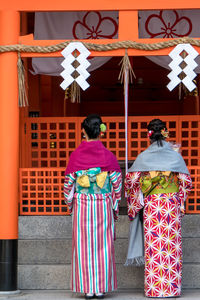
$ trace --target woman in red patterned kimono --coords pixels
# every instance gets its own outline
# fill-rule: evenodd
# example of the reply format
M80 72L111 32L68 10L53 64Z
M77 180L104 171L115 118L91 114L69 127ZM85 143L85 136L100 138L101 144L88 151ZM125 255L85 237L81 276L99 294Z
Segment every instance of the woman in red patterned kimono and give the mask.
M153 119L148 126L148 135L152 144L146 150L139 155L127 174L125 181L125 189L127 193L128 215L130 220L134 220L139 211L143 209L144 243L145 275L145 295L148 297L173 297L180 296L181 292L182 262L181 223L181 218L184 214L184 203L188 193L192 187L191 179L188 170L182 157L171 144L165 141L168 135L165 123L158 119Z

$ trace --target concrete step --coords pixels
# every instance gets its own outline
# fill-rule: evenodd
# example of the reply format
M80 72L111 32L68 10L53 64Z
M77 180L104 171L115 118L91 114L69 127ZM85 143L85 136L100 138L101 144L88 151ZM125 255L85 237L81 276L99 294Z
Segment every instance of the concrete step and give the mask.
M19 265L19 284L18 282L19 289L39 289L43 290L48 289L66 289L66 290L70 289L71 269L70 263L66 265ZM118 288L138 288L143 289L144 285L144 271L143 267L126 267L121 264L116 264L117 272ZM183 269L183 288L194 288L198 289L200 286L200 265L194 264L184 264Z
M71 264L65 265L19 265L19 288L22 289L66 289L70 289L71 271ZM144 272L143 268L124 267L122 264L116 264L117 269L118 287L121 288L143 288L143 283L144 281L143 276Z
M19 239L25 240L38 239L62 239L71 238L72 224L72 217L68 216L19 216ZM182 220L182 236L188 238L200 238L200 215L186 215ZM117 224L116 222L117 234L117 238L127 238L129 229L129 224L128 217L124 215L120 215Z
M71 246L72 242L71 239L65 239L55 240L19 240L19 255L18 260L19 264L64 264L71 263ZM183 259L184 263L200 263L200 238L183 238ZM115 242L115 253L116 263L124 264L126 259L128 244L128 238L118 238Z

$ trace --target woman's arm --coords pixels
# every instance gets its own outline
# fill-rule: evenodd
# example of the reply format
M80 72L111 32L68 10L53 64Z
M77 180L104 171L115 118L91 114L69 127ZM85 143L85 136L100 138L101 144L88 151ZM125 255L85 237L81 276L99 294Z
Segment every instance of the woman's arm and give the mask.
M68 206L69 208L70 214L72 213L73 205L73 191L76 178L75 173L71 173L65 176L64 185L64 196L65 202Z
M110 180L112 187L112 197L113 205L114 217L116 221L118 219L119 207L120 206L118 206L121 200L121 196L122 182L122 176L121 172L120 172L112 171L114 172L110 172Z
M140 211L143 206L141 202L141 197L143 196L140 187L140 182L141 172L130 172L129 174L128 172L125 178L125 191L127 195L127 199L128 215L129 219L132 220L136 217L137 213Z
M179 184L179 193L180 209L183 216L185 213L185 208L184 203L187 198L189 192L191 191L192 187L192 180L190 176L186 174L180 173L178 174Z

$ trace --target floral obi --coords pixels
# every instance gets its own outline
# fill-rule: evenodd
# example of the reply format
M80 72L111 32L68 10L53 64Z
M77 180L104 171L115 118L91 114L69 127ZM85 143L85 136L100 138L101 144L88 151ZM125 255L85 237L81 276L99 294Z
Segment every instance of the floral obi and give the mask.
M179 192L179 184L177 176L175 173L168 171L165 172L161 171L153 171L146 173L140 177L140 183L141 189L145 197L149 195L157 194L170 193L174 193Z
M91 168L87 170L83 170L75 172L77 177L76 182L76 191L77 193L90 194L99 194L110 193L111 191L110 181L109 179L108 172L101 172L101 168Z

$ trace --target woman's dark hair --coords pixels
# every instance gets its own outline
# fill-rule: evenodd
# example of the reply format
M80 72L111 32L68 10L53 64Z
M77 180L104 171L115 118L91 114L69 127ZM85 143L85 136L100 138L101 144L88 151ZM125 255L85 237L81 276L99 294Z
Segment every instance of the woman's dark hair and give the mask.
M96 114L92 114L88 116L84 119L84 120L82 124L82 128L84 128L89 139L95 139L99 136L101 131L100 128L101 123L102 125L102 120L100 116Z
M163 145L162 141L165 140L165 137L162 135L161 130L167 130L166 127L166 123L159 119L153 119L148 125L147 127L148 131L153 131L153 132L150 137L151 143L157 141L158 146L163 146Z

